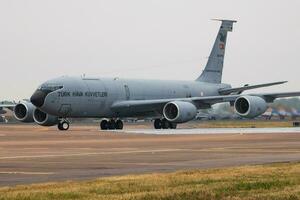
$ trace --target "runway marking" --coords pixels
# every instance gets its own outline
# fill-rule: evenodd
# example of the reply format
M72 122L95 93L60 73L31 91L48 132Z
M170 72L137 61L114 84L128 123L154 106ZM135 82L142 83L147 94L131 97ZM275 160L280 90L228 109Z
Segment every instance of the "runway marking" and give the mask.
M128 130L111 130L107 132L117 132L126 133L131 134L129 133L138 134L155 134L168 135L195 134L252 134L259 133L257 134L264 133L300 133L300 128L298 127L281 128L277 127L279 128L200 128L192 129L194 128L188 129L174 129L170 130L166 129L150 129Z
M52 172L24 172L20 171L10 172L6 171L8 172L5 171L1 172L0 170L0 174L15 174L30 175L51 175L56 173Z
M113 152L101 152L83 153L64 154L59 154L37 155L16 156L2 157L0 157L0 160L12 159L29 158L42 158L61 157L65 157L80 156L99 155L104 155L121 154L125 154L144 153L150 153L169 152L182 151L185 149L160 149L156 150L149 150L131 151Z
M96 148L79 148L73 147L75 148L62 148L65 150L91 150Z
M60 154L32 155L16 156L12 156L0 157L0 160L15 159L37 158L45 158L66 157L82 156L103 155L124 154L145 153L151 153L176 152L182 151L191 152L218 152L222 151L224 153L230 153L239 150L239 153L252 153L256 152L257 153L261 152L266 153L300 153L300 150L296 149L292 149L286 150L288 149L276 150L271 150L259 148L250 149L246 147L247 148L239 147L223 147L219 148L218 147L214 148L192 149L183 148L181 149L164 149L142 150L123 151L107 152L96 152L78 153Z

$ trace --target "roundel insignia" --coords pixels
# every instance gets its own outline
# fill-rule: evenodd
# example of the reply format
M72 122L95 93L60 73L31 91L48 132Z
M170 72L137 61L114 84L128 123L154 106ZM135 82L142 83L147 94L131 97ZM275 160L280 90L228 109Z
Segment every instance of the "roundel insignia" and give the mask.
M224 49L225 46L224 43L220 43L219 46L220 49Z

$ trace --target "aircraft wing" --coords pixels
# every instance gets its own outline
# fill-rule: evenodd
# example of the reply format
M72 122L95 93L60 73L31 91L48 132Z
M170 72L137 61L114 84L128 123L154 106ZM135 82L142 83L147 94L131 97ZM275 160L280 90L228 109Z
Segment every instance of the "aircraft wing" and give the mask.
M265 99L267 103L272 103L275 99L279 98L294 97L300 96L300 92L288 92L284 93L274 93L258 94L254 94L251 96L259 96Z
M202 109L209 108L212 104L227 102L232 103L239 97L245 95L222 95L220 96L195 97L187 98L162 99L148 100L131 100L121 101L114 103L111 107L112 110L116 112L124 112L128 111L143 112L156 110L161 111L166 103L173 101L183 101L190 102L196 105L198 109ZM268 103L272 103L275 99L289 97L300 96L300 92L290 92L286 93L269 93L263 94L246 94L252 96L257 96L263 98Z
M231 102L235 100L239 95L232 95L228 96L217 96L201 97L181 98L167 99L145 100L130 100L117 102L112 105L111 109L116 112L124 112L128 111L135 112L143 112L156 110L157 111L162 111L165 104L172 101L183 101L190 102L194 104L200 109L209 108L211 105L222 102Z
M228 95L233 93L240 94L244 91L247 90L255 89L259 88L272 86L287 83L287 81L281 81L279 82L267 83L263 84L253 85L246 85L242 87L232 88L230 88L220 89L219 92L220 95Z

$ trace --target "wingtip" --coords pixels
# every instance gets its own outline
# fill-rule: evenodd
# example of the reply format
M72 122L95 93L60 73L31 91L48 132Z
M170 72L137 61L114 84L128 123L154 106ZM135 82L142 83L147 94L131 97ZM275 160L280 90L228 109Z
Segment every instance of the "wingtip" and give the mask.
M289 82L287 81L282 81L278 82L280 84L284 84Z

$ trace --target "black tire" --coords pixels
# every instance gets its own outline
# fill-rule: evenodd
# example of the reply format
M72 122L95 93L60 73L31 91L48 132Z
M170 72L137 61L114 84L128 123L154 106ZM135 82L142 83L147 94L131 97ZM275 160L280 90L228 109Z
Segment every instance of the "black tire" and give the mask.
M169 128L172 129L176 129L177 128L177 124L175 123L169 122Z
M57 126L60 131L64 130L62 128L62 124L59 122L57 125Z
M68 130L70 126L68 122L65 121L61 123L62 129L66 131L67 130Z
M64 131L68 130L70 125L69 124L67 121L61 121L63 122L59 122L58 125L58 129L62 131Z
M162 128L164 129L168 129L169 128L169 124L170 124L168 120L166 119L162 119Z
M110 130L112 130L116 129L116 122L114 120L110 120L108 123L108 126Z
M108 121L106 120L102 120L100 124L101 131L102 130L107 130L108 128Z
M161 129L162 127L162 121L159 119L155 119L154 124L154 128L157 129Z
M118 130L122 130L123 128L123 122L121 120L117 120L116 123L116 129Z

